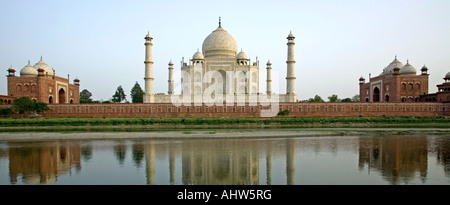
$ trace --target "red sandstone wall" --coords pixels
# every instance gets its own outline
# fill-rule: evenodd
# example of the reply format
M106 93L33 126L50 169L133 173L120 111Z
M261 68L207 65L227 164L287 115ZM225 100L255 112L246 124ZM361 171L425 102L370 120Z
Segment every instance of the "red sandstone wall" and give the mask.
M261 105L255 106L246 105L242 106L182 106L178 107L171 104L132 104L126 103L124 104L55 104L49 105L50 110L41 115L45 117L231 117L235 118L242 117L261 117L261 110L269 108ZM290 110L289 117L338 116L419 116L442 115L450 115L450 103L279 103L279 110ZM2 107L9 107L4 105Z

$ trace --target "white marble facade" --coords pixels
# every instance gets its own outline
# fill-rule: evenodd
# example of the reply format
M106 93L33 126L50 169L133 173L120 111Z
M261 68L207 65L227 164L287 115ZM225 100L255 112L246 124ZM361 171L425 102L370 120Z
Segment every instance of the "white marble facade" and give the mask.
M149 34L145 37L146 41L145 78L145 90L144 103L193 103L198 105L211 103L222 104L270 102L296 102L295 83L294 52L294 37L291 32L288 37L287 78L287 87L286 94L272 94L271 85L272 82L270 74L271 66L270 62L267 63L267 90L263 93L259 93L259 60L252 62L242 49L238 52L238 46L235 40L227 31L223 29L219 19L219 27L206 37L203 43L201 52L198 50L187 63L183 58L180 67L180 81L176 84L181 87L175 86L174 69L172 61L168 63L169 74L167 94L161 94L155 95L153 92L153 72L152 49L152 38ZM181 93L175 94L175 88L180 88Z

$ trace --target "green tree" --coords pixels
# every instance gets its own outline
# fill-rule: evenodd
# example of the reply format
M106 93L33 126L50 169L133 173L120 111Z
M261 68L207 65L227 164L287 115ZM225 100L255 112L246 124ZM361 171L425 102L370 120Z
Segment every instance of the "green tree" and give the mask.
M143 103L144 92L140 86L136 80L136 82L134 86L131 90L131 94L129 95L131 95L132 103Z
M358 95L353 96L352 98L352 102L360 102L360 95L356 94Z
M286 110L283 110L277 113L279 114L276 115L289 115L290 111L288 109L284 109Z
M11 108L0 108L0 115L4 117L8 117L11 113L12 115L12 111Z
M111 101L113 102L117 102L119 103L123 101L126 101L126 96L123 89L121 85L117 88L117 89L115 93L112 97Z
M90 92L86 89L85 89L81 91L80 94L80 103L91 103L94 101L90 98L92 97L92 93Z
M29 114L40 113L49 110L49 108L47 104L42 102L36 102L32 101L29 97L20 97L22 98L18 98L13 101L12 110L13 110L21 114L26 113L24 114Z
M340 101L337 95L335 94L332 95L328 97L330 103L331 102L339 102Z
M40 102L34 102L34 108L33 110L37 113L39 113L49 110L49 108L46 103Z
M340 102L352 102L352 99L350 98L343 98L345 99L341 99Z
M15 99L13 101L12 109L17 112L21 114L26 113L26 114L30 114L34 109L34 102L28 97L23 97Z
M315 97L314 98L310 98L309 97L308 102L324 102L324 101L319 95L315 95Z

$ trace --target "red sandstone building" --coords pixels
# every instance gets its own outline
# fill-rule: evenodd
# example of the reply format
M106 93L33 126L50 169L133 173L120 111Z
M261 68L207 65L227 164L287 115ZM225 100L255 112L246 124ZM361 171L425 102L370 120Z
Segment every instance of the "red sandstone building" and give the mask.
M395 58L383 71L380 75L369 79L367 84L362 76L359 80L360 90L360 102L420 102L422 95L428 95L428 70L426 66L422 66L420 75L416 75L417 71L408 61L406 65L404 65Z
M8 97L4 96L2 97L8 100L3 102L5 104L10 104L12 98L13 99L23 97L28 97L37 102L42 102L50 104L79 104L79 79L77 78L73 80L73 84L70 85L69 78L63 78L55 74L55 71L46 64L41 57L40 61L33 66L28 61L28 65L21 69L19 77L15 75L15 69L11 66L8 70L7 80L8 82Z
M439 85L437 85L438 91L438 92L425 95L421 96L421 102L437 102L435 101L442 102L450 102L450 72L448 72L443 79L444 79L444 83Z

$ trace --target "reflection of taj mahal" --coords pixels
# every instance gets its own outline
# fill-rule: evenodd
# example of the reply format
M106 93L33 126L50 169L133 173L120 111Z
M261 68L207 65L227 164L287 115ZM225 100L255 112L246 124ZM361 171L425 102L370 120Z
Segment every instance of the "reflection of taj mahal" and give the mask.
M238 46L235 40L227 31L223 29L219 18L219 27L207 36L202 45L202 52L197 51L190 60L189 64L183 60L181 62L181 95L177 96L191 102L204 102L209 99L215 102L249 102L253 96L255 101L261 101L262 98L270 98L274 99L278 102L296 102L295 83L294 37L291 32L288 37L287 69L287 81L286 94L280 95L272 94L271 62L267 61L267 85L265 94L259 93L259 61L251 62L246 54L241 50L238 54ZM173 63L170 60L169 65L168 95L155 95L153 88L154 78L153 78L152 43L152 38L149 33L145 38L146 53L145 62L145 92L144 103L169 103L175 100Z
M231 185L278 184L306 184L314 182L310 180L317 173L323 177L315 182L331 183L336 182L347 184L346 178L342 181L335 176L357 168L360 174L366 171L368 175L378 175L389 184L406 184L423 183L435 176L429 166L435 162L443 168L446 176L450 175L450 153L447 148L450 142L444 137L435 139L422 136L372 136L370 137L351 137L343 140L336 137L292 138L283 138L266 140L256 139L229 139L225 140L197 139L190 139L175 141L148 140L129 142L121 140L115 141L112 150L121 167L126 164L125 159L133 160L132 174L143 163L144 173L137 175L138 180L144 180L146 184L220 185L225 184ZM74 168L77 174L83 172L82 166L103 158L94 152L103 152L109 149L103 142L95 143L88 142L84 143L70 141L60 142L40 142L33 144L18 142L8 143L9 149L0 148L0 159L9 157L9 176L12 185L21 181L26 184L55 184L60 176L71 175ZM335 166L343 162L355 162L353 167L333 169L323 169L323 163ZM354 152L358 157L343 161L341 156L346 156L350 152ZM107 182L114 182L112 178L106 177ZM106 172L99 174L103 176L109 174Z

